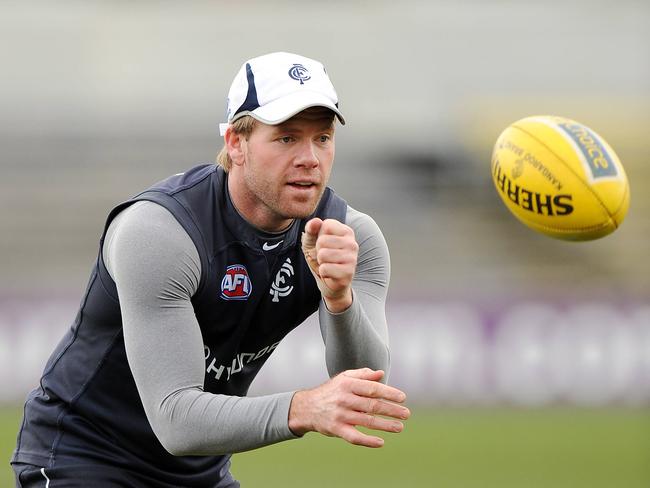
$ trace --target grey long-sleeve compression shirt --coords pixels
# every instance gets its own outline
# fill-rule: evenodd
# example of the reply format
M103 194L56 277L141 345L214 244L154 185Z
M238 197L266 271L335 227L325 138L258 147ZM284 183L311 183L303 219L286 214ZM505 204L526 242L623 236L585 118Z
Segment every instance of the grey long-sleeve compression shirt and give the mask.
M201 266L197 250L189 235L166 209L154 203L142 201L134 204L119 214L109 226L102 251L106 267L116 284L120 301L127 357L148 419L157 437L168 451L176 455L216 455L249 450L295 437L288 427L288 412L294 391L258 397L239 397L203 392L205 369L202 335L190 300L200 284ZM339 315L330 313L321 300L319 315L322 336L325 343L327 369L331 376L346 369L366 367L388 371L389 363L387 329L384 308L390 272L388 248L376 223L366 215L348 207L346 223L354 230L359 247L358 263L353 283L353 305Z

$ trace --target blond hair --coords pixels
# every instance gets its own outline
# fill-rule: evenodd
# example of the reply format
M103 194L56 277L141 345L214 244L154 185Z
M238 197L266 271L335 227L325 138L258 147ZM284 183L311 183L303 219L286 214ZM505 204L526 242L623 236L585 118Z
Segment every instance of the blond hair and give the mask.
M254 128L257 122L253 117L246 115L232 122L231 127L232 132L245 138L248 139ZM215 162L222 167L227 174L231 168L233 163L226 146L224 146L218 154Z
M307 108L290 119L297 119L316 120L323 119L330 122L333 125L336 119L333 111L325 107L318 106ZM243 137L248 140L258 121L248 114L238 119L231 123L231 130L236 134ZM225 145L218 154L215 162L222 167L227 174L231 168L233 163Z

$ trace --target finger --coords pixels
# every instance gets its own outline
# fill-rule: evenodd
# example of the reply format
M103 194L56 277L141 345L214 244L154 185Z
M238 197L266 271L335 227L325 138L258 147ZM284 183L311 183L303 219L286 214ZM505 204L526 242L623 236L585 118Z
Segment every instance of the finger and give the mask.
M359 431L350 424L341 424L336 434L343 439L352 444L373 448L378 448L384 446L384 440L379 437L365 434Z
M373 370L369 368L358 368L360 369L347 370L341 373L342 376L350 377L352 378L363 379L371 381L379 381L385 374L383 370Z
M323 221L322 226L320 230L320 234L327 235L337 235L339 236L354 235L352 228L336 220L332 219L327 219Z
M351 410L364 413L389 417L396 419L407 420L410 416L410 410L406 407L402 405L378 399L355 396L346 396L343 402L343 405Z
M363 397L374 398L379 398L397 403L401 403L405 401L406 397L405 393L396 388L374 381L370 381L361 379L352 383L352 393Z
M404 426L401 422L394 420L386 419L365 413L359 412L349 412L343 416L342 420L352 425L365 427L374 430L387 432L398 433L403 430Z
M354 268L356 264L357 256L352 252L347 250L324 248L319 249L316 255L318 263L351 264Z
M358 249L358 245L355 240L347 236L339 236L323 234L321 233L316 241L316 246L318 250L325 248L334 249L349 249L353 250Z
M354 274L354 267L349 264L323 263L318 266L318 273L320 277L324 279L327 278L334 280L347 280L348 284L352 281L352 278Z

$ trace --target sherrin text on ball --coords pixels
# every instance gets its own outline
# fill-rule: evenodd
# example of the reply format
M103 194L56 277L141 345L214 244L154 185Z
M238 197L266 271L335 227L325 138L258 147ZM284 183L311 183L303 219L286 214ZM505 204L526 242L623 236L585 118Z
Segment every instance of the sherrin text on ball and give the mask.
M535 116L522 119L512 124L501 133L494 147L491 164L492 178L498 193L506 206L516 217L530 228L555 238L574 241L593 240L609 234L620 226L628 210L630 194L628 180L621 162L609 144L591 129L573 120L555 116Z

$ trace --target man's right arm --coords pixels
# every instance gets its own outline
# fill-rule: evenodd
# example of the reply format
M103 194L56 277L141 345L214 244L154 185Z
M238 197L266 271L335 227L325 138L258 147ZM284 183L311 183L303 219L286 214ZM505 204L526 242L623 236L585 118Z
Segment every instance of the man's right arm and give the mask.
M149 421L155 434L166 449L174 455L215 455L248 450L295 437L287 425L292 392L259 397L239 397L203 392L205 370L204 347L201 333L190 299L198 286L201 274L200 261L197 250L190 237L167 210L153 202L137 202L117 216L108 229L103 250L104 261L117 286L121 309L127 358Z

